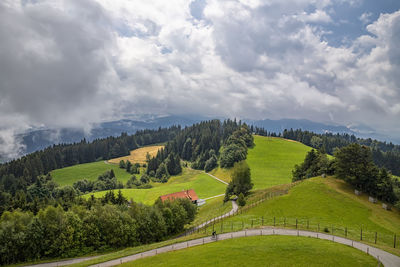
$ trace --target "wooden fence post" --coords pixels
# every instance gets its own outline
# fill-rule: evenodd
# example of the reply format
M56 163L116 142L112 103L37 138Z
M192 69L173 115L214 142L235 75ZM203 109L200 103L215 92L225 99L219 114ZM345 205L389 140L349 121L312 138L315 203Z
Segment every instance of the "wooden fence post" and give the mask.
M298 221L296 217L296 230L298 227Z
M374 242L376 245L377 241L377 232L375 232L375 242Z
M273 224L275 228L275 215L274 217L274 224Z
M396 248L396 234L394 234L394 248Z
M264 217L262 215L262 221L261 219L262 223L261 226L265 225L264 224Z
M347 237L347 227L345 227L345 237Z
M362 242L362 227L360 230L360 239Z

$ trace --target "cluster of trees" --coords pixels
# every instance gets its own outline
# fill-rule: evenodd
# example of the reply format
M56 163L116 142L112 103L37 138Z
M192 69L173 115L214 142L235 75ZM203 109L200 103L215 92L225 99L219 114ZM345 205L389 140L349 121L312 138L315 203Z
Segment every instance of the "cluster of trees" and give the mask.
M167 143L165 150L169 153L172 152L179 155L184 160L191 162L191 167L197 169L204 169L211 170L217 166L217 160L221 146L231 136L233 132L239 129L242 125L242 123L235 120L226 120L222 122L218 120L212 120L210 121L205 121L183 129L174 139Z
M400 195L396 196L394 188L399 185L397 180L392 179L390 175L385 168L378 168L374 163L372 159L372 152L368 147L357 144L352 144L335 151L335 175L339 178L344 179L344 180L358 189L382 200L389 203L394 203L399 200Z
M157 179L154 181L163 182L167 182L171 174L172 175L176 175L182 172L181 161L179 155L172 152L168 153L167 149L160 149L155 157L152 158L148 157L147 162L147 168L146 173L151 177Z
M245 160L247 156L247 148L252 147L254 142L252 134L249 128L244 124L230 135L225 142L224 147L221 154L220 161L221 167L226 168L234 167L232 166L237 162Z
M395 204L400 207L400 182L396 179L392 178L390 173L384 168L380 168L373 162L371 149L365 146L355 143L336 150L334 154L335 159L329 160L323 152L312 150L307 154L303 163L295 166L292 172L294 181L305 179L323 174L335 174L338 178L342 179L359 190L388 203Z
M373 162L379 167L383 167L390 171L395 175L400 176L400 145L396 145L371 139L357 138L356 136L347 134L336 134L330 133L318 134L308 131L303 131L300 129L293 130L293 129L285 130L280 134L269 132L262 128L252 127L251 131L259 135L266 136L277 136L298 141L304 144L327 153L333 155L335 150L349 145L350 144L355 143L366 146L371 150Z
M181 130L180 126L175 126L168 128L161 128L157 130L147 130L139 131L133 135L122 134L118 137L110 137L89 142L83 139L80 143L54 145L43 150L35 152L15 160L0 165L0 203L10 202L10 199L18 198L21 195L25 195L27 201L34 205L35 197L29 197L28 188L37 183L42 183L39 178L46 175L52 170L82 163L92 162L121 156L128 155L130 150L149 144L156 143L165 142L174 138ZM44 195L37 194L40 202ZM4 207L12 208L9 205L0 205ZM0 206L0 215L2 211Z
M247 147L253 146L253 138L247 125L241 123L234 120L226 120L222 123L218 120L212 120L210 121L205 121L183 129L176 137L167 143L164 149L159 150L156 156L148 159L146 172L149 176L157 178L161 182L167 181L170 175L175 175L181 173L181 159L191 162L191 168L209 171L218 166L218 158L220 149L222 144L227 148L222 151L221 158L221 167L232 167L234 163L245 159L247 154Z
M140 164L138 163L132 164L129 160L123 161L125 160L121 160L119 163L119 167L126 170L128 173L133 174L140 174Z
M152 178L146 174L143 174L139 179L134 175L127 181L126 188L134 188L143 189L147 189L152 187L151 183L150 185L149 183ZM153 179L155 180L154 177Z
M73 189L74 188L82 193L97 191L109 190L116 189L120 189L124 187L122 182L118 181L116 177L115 176L114 172L112 169L109 171L107 171L99 176L96 181L90 181L86 179L76 181L73 185Z
M226 189L225 195L224 202L228 201L232 195L238 196L238 203L240 206L244 206L246 202L245 201L245 196L247 196L249 192L252 188L253 184L251 181L251 176L250 169L246 162L247 161L242 161L234 163L231 181L228 185Z
M171 202L164 202L158 201L154 206L147 206L131 202L130 206L124 204L118 205L107 205L93 204L89 210L83 206L76 205L66 211L61 207L50 206L39 211L37 215L27 212L16 211L3 213L0 219L0 265L44 258L63 257L71 257L87 253L91 251L139 245L163 240L170 236L182 231L185 224L190 223L194 219L196 212L196 206L186 199L181 199Z
M0 192L0 214L6 211L16 210L17 209L25 211L29 211L35 214L42 208L48 205L59 205L66 209L67 209L76 202L80 200L76 199L78 192L71 186L64 186L60 187L54 181L50 175L43 176L36 179L35 183L27 187L26 190L17 190L14 195L7 192ZM14 177L7 176L7 178L11 179Z
M293 177L292 180L295 181L301 180L317 176L324 174L330 175L334 174L334 161L330 161L325 153L312 149L306 156L304 162L299 165L296 164L292 173Z

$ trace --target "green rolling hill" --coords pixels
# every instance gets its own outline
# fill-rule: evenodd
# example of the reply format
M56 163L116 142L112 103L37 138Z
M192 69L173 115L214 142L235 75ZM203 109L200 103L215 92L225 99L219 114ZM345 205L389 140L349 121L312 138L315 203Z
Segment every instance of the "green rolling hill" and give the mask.
M300 164L304 160L306 153L312 149L312 148L297 142L280 138L270 137L254 136L254 147L248 150L247 162L251 170L251 175L254 186L253 189L259 189L271 187L277 185L290 183L292 177L291 173L295 164Z

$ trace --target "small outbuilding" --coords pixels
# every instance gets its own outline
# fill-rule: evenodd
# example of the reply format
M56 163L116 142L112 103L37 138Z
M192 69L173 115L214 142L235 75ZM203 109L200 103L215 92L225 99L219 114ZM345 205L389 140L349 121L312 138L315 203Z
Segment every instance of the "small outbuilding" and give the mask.
M185 190L178 192L160 196L161 201L171 200L180 199L188 199L192 201L192 203L197 204L197 203L199 199L196 193L193 189L188 189L190 190Z

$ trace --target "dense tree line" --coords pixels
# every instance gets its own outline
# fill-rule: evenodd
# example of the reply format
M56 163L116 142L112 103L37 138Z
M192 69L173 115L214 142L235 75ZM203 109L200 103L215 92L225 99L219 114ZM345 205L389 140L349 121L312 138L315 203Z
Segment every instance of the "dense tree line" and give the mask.
M15 198L22 198L33 205L37 202L47 202L41 198L47 197L48 191L44 185L42 189L36 189L43 185L43 181L40 177L47 175L52 170L72 165L108 159L121 156L128 155L130 150L149 144L156 143L165 142L174 138L181 130L180 126L175 126L168 128L160 128L157 130L147 130L139 131L133 135L122 134L118 137L110 137L102 139L98 139L91 142L84 140L78 143L70 144L61 144L52 146L40 151L35 152L7 163L0 165L0 207L0 215L5 208L11 206L3 203L10 203ZM53 180L47 187L55 187ZM33 189L37 190L32 195Z
M210 121L205 121L184 129L172 140L168 142L164 149L160 150L155 157L148 159L147 170L148 174L164 181L168 179L169 175L175 175L181 171L180 163L180 159L190 162L192 168L209 171L218 166L218 157L220 156L221 167L232 167L234 163L246 159L247 152L247 148L253 146L253 139L250 129L244 124L235 120L226 120L222 123L218 120L212 120ZM221 145L225 146L220 155Z
M185 224L190 223L195 218L196 206L186 199L180 199L172 202L164 202L158 201L154 206L147 206L135 203L115 205L108 204L102 205L95 201L89 210L84 206L75 205L66 211L60 206L49 206L41 210L35 215L30 212L13 211L3 213L0 219L0 265L44 258L63 257L71 257L84 254L91 251L139 245L163 240L170 236L182 231ZM109 197L118 203L120 197Z
M282 134L278 134L266 131L265 129L256 127L252 128L252 132L264 136L279 136L284 138L298 141L304 144L332 155L334 154L335 149L341 148L353 143L355 143L369 147L372 153L372 158L375 164L379 167L383 167L390 171L395 175L400 175L400 145L395 145L392 143L381 142L381 141L371 139L357 138L356 136L347 134L334 134L332 133L318 134L308 131L303 131L300 129L295 130L291 129L289 130L285 129Z

